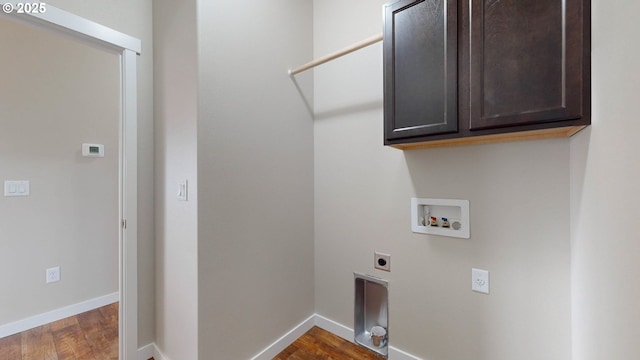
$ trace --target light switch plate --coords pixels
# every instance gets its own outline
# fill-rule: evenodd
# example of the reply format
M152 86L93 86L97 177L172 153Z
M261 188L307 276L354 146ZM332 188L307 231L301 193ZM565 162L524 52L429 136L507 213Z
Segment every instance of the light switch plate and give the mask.
M23 180L19 181L4 181L4 197L25 196L30 196L30 182L27 180Z
M490 290L489 281L489 271L473 268L472 269L472 290L478 292L482 293L489 294L489 288Z
M188 201L188 182L189 181L185 180L178 183L177 191L177 195L178 201Z

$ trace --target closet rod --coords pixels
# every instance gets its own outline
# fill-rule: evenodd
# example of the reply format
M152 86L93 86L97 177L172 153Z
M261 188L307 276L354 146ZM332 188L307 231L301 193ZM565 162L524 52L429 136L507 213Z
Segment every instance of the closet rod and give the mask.
M290 68L288 72L291 77L292 76L309 69L350 53L368 46L383 40L383 34L378 34L350 46L334 53L325 56L319 59L312 61L297 68L292 70Z

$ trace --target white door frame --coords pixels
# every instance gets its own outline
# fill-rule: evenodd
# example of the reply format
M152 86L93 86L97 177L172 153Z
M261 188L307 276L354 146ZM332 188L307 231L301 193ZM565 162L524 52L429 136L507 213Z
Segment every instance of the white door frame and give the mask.
M27 2L0 0L2 7L1 14L60 33L67 34L80 41L88 42L119 54L120 60L121 88L119 138L119 218L121 222L119 234L119 357L122 360L133 360L137 358L138 342L137 250L137 57L141 50L141 41L138 39L46 4L44 13L17 13L18 6Z

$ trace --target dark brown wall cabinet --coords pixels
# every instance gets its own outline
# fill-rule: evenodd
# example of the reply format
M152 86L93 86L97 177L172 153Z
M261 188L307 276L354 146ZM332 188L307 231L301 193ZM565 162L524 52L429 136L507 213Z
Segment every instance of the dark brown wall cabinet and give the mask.
M385 144L405 149L412 148L570 136L590 123L590 0L401 0L384 6L384 88Z

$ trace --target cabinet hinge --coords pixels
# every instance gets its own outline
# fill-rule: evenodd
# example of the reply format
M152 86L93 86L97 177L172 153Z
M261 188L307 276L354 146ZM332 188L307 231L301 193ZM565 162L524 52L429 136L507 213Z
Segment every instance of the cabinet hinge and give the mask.
M122 224L122 228L125 229L127 228L127 223L126 219L123 219L121 223Z

